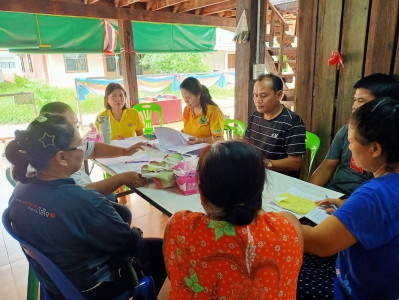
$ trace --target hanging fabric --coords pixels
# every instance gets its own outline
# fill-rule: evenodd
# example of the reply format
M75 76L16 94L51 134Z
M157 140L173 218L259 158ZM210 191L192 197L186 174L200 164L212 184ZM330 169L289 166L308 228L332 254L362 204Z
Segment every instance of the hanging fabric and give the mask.
M103 52L106 54L114 55L114 52L117 46L118 41L117 39L117 35L118 35L117 31L110 23L103 19L104 29L104 41Z

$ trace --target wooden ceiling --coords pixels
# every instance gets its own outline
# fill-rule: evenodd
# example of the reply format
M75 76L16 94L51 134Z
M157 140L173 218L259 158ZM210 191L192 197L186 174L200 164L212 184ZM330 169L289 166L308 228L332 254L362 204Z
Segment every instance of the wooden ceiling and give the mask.
M211 16L231 18L236 16L236 0L163 0L84 0L84 3L90 5L101 5L119 7L125 7L129 9L133 9L151 11L163 11L177 13L184 13L205 16Z
M236 0L15 0L0 0L0 11L7 11L58 15L115 19L139 21L169 23L203 25L231 27L236 27Z

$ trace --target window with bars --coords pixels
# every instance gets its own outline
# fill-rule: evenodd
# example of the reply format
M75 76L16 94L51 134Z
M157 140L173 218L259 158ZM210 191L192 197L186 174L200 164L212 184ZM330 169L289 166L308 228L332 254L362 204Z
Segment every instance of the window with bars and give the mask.
M87 61L86 55L84 54L64 54L64 56L66 72L88 72Z
M8 69L15 68L15 62L0 62L0 69Z

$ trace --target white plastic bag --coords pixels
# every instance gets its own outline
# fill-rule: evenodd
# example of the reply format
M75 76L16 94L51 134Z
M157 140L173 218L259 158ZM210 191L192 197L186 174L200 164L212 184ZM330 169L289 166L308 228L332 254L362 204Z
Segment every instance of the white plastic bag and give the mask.
M246 15L246 10L243 10L234 34L233 41L237 43L242 43L246 42L249 38L249 32L247 20Z

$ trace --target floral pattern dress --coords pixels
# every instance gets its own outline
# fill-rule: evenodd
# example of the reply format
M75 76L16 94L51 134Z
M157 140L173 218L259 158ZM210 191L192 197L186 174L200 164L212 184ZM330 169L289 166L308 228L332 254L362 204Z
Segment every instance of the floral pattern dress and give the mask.
M285 216L271 212L258 215L251 224L244 226L236 226L224 221L216 221L201 213L194 213L190 211L181 211L172 216L167 228L164 243L164 251L165 261L171 283L170 299L230 299L234 300L271 299L295 299L298 275L302 262L302 253L296 229Z

